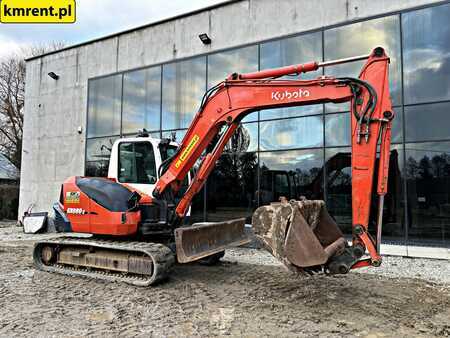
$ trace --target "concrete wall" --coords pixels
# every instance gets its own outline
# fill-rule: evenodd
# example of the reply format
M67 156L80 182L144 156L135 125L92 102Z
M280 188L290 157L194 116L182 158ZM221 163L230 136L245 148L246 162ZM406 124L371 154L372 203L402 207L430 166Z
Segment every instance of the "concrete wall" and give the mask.
M436 2L432 0L314 0L244 0L192 15L88 44L36 59L27 62L25 117L20 194L19 216L31 203L35 203L35 210L50 210L53 203L57 199L60 185L68 175L84 175L85 134L88 78L192 56L310 30ZM198 34L205 32L212 38L213 44L205 46L198 40ZM53 70L60 78L57 82L46 75ZM79 125L84 129L81 135L76 132Z

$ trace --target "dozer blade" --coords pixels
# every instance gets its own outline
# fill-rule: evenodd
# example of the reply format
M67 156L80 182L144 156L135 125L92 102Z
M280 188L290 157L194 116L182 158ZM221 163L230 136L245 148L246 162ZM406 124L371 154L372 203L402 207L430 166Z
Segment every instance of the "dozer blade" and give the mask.
M231 246L238 246L246 244L251 241L246 235L244 230L245 224L245 218L232 220L222 222L208 223L196 223L191 226L178 228L175 231L175 238L178 263L186 263L200 259L222 251Z
M333 258L343 253L346 246L346 242L341 231L327 212L324 201L303 200L299 201L276 203L258 208L253 215L252 224L256 237L268 251L286 265L288 269L297 272L303 272L309 269L323 266Z

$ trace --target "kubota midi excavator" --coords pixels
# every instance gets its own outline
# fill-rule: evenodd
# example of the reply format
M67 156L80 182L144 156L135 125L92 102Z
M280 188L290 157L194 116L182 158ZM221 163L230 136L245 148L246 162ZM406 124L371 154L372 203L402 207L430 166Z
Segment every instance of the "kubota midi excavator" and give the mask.
M166 278L175 262L185 263L201 259L220 256L228 246L248 243L244 230L245 220L241 219L217 223L200 223L185 225L183 221L193 198L201 189L226 145L244 117L252 111L312 104L349 102L351 111L351 147L353 237L351 246L347 243L338 227L327 211L323 201L309 200L282 200L257 209L253 215L252 224L256 236L270 252L284 263L287 268L298 273L347 273L350 269L381 265L380 248L384 197L387 189L392 121L394 117L390 99L388 73L389 59L383 48L377 47L368 55L324 62L313 62L244 74L234 73L205 93L199 109L180 145L163 140L157 145L161 152L161 164L156 172L144 171L148 159L140 138L128 142L122 149L124 156L120 165L106 178L71 177L62 184L59 202L55 203L53 222L56 231L93 234L91 238L67 237L39 241L34 248L34 260L36 267L45 271L125 282L141 286L152 285ZM358 78L321 76L313 80L301 80L301 74L329 66L358 60L366 60ZM138 186L123 181L120 176L128 170L133 170L151 183L153 188L151 194ZM371 235L368 230L373 184L377 184L378 214L376 233ZM193 178L185 179L199 158L200 165ZM134 158L133 166L127 165L126 158L132 152L140 155ZM112 157L116 156L114 149L120 146L119 140L114 146ZM379 177L373 179L377 168ZM380 155L377 161L377 146Z

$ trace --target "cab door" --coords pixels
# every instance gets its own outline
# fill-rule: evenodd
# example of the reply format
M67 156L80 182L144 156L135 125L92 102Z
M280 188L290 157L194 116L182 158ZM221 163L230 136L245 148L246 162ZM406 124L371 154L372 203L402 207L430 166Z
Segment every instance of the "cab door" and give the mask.
M152 143L147 141L133 142L120 142L118 146L118 169L117 178L119 183L125 183L151 196L157 180L157 169L154 149Z

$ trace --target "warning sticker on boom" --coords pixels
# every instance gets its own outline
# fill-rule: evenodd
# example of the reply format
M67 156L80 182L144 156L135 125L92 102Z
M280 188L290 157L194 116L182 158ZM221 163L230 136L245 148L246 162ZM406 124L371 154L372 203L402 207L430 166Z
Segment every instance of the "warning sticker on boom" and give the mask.
M181 155L175 164L175 167L177 168L181 167L180 166L186 159L192 151L199 140L200 139L198 135L195 134L190 141L187 146L183 151Z
M65 203L79 203L80 201L80 192L66 192L65 201Z

